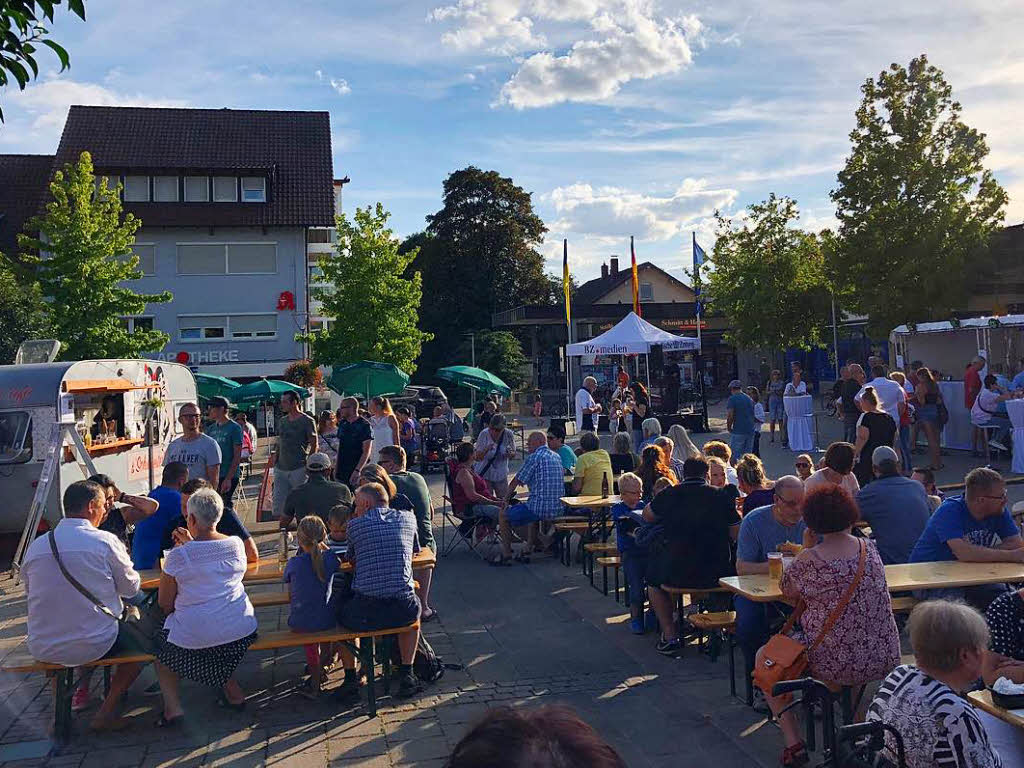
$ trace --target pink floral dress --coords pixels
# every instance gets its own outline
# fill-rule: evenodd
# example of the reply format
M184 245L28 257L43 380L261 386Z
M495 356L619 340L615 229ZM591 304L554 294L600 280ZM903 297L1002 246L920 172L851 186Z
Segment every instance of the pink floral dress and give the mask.
M809 654L810 671L816 679L839 685L858 685L883 678L900 663L900 643L885 577L884 567L874 543L867 542L864 574L847 607L829 632ZM823 561L812 550L799 557L785 572L781 584L784 595L792 599L803 599L806 607L800 621L803 631L803 640L809 646L818 636L828 617L856 576L860 555Z

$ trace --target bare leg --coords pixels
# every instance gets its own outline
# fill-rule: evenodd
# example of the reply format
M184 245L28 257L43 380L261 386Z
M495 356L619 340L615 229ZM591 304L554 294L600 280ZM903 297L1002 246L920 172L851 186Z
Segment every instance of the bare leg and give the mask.
M419 587L416 592L422 607L422 612L430 616L434 614L434 609L429 606L429 595L432 577L433 569L425 569L414 571L414 577L419 583Z
M75 690L87 689L89 688L93 674L95 673L96 667L86 667L84 668L80 668L79 675L79 680Z
M648 586L648 595L651 606L657 616L664 640L668 641L678 639L678 630L672 616L672 601L669 595L658 587Z
M765 695L766 701L773 714L777 718L784 737L785 747L790 747L802 742L798 720L792 711L779 714L789 701L784 697L773 697ZM756 654L755 666L760 664L763 653L763 646Z
M931 465L934 469L938 469L942 462L941 455L940 437L936 425L926 422L924 426L928 443L929 452Z
M502 554L505 559L511 558L513 555L511 548L512 533L507 516L506 511L503 507L499 514L499 528L502 547Z
M164 703L164 718L170 720L183 714L179 693L179 682L177 674L157 660L155 666Z
M109 693L94 717L93 723L102 723L112 719L116 710L120 703L123 694L139 675L143 666L141 663L118 664L115 673L112 679Z
M236 705L244 703L246 697L244 691L236 680L232 677L224 684L223 689L225 695L230 704Z
M419 630L417 629L398 635L397 639L402 665L411 665L414 660L419 638Z

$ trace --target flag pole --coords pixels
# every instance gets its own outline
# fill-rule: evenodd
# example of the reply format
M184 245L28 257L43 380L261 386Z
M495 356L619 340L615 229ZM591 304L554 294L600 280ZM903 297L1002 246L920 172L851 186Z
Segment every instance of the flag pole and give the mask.
M702 418L704 431L709 429L703 367L705 363L703 352L701 336L701 302L702 294L700 282L700 264L697 258L698 248L695 237L695 231L691 231L692 239L693 273L696 303L695 308L696 325L698 345L698 357L699 365L695 366L696 370L696 375L699 379L698 384L702 402Z
M567 403L566 424L573 415L571 383L571 360L567 350L572 341L570 298L570 278L567 253L567 238L563 238L563 285L567 332L567 341L565 350L566 386Z

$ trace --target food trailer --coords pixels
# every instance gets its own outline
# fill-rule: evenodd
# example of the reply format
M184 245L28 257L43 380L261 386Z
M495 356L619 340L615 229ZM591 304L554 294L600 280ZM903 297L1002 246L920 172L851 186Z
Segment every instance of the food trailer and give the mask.
M109 475L124 493L145 494L159 483L163 458L167 445L182 432L176 415L183 404L197 401L197 387L191 371L183 365L161 361L126 359L44 363L0 366L0 493L5 501L0 507L0 533L19 532L23 530L42 470L53 425L59 421L73 423L98 473ZM52 523L60 518L60 499L67 485L85 478L87 471L68 440L61 449L56 476L50 487L44 517Z

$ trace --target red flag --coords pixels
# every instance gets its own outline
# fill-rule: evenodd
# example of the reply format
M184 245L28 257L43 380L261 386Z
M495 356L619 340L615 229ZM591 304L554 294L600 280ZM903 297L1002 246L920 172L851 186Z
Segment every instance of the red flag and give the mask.
M632 235L630 240L631 258L632 286L633 311L639 316L642 316L639 301L639 294L638 273L634 245L634 239Z

